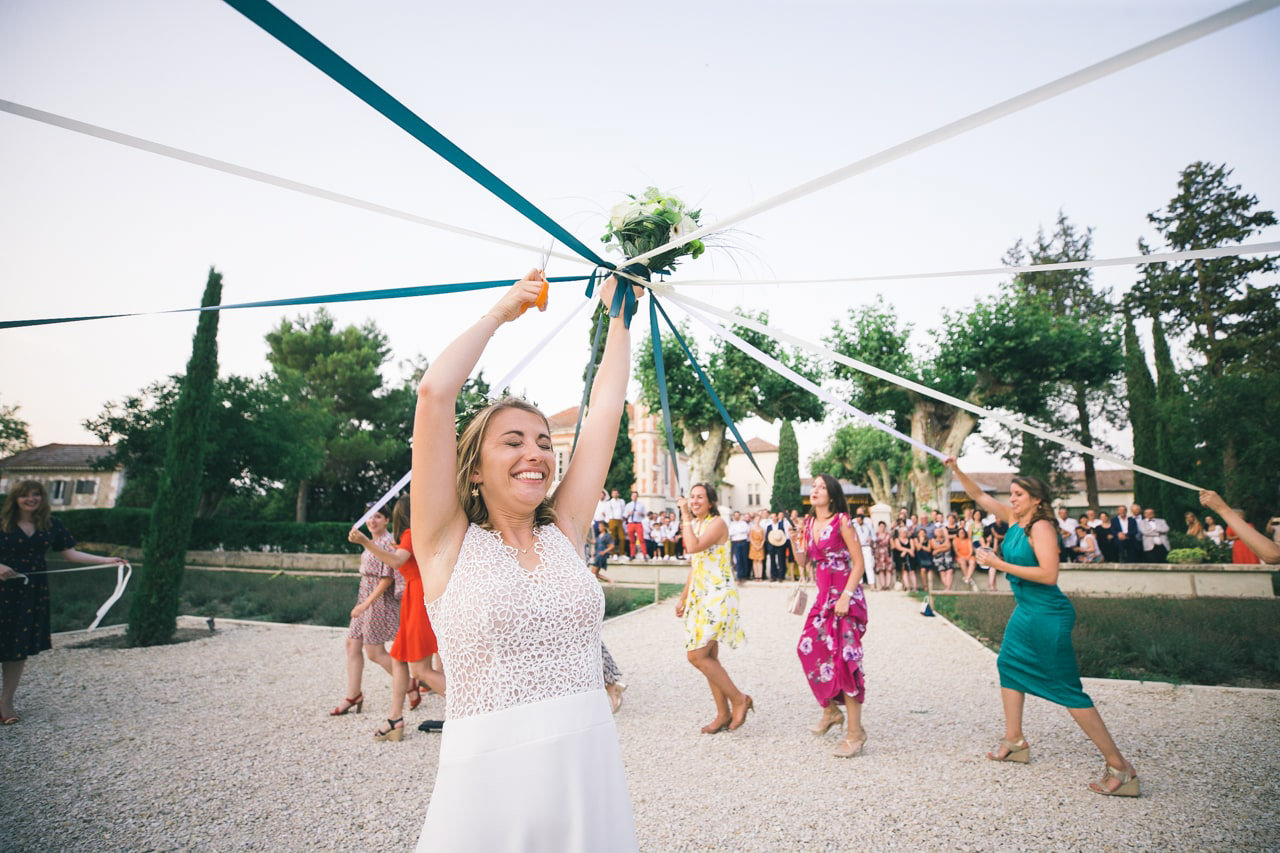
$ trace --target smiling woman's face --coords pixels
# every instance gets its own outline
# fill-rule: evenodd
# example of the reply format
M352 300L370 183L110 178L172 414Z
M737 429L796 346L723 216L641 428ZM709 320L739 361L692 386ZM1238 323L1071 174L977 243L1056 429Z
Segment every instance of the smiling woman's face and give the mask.
M554 461L554 454L545 419L536 413L519 408L507 408L495 414L488 424L481 446L479 466L471 479L477 484L490 511L501 508L522 512L535 508L545 497L550 487Z

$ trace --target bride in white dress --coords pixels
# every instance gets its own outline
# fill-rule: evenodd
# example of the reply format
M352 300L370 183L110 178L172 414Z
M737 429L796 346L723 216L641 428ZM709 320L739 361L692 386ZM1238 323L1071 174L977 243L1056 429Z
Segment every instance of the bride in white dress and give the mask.
M429 611L449 685L438 771L418 851L635 851L634 823L610 703L603 685L600 636L604 595L581 557L617 436L629 373L629 332L621 318L613 318L575 453L554 495L547 497L556 464L546 417L526 401L507 397L479 411L455 438L455 398L493 333L534 303L545 284L535 269L444 350L422 377L418 392L412 444L411 524ZM600 294L608 305L615 285L611 277Z

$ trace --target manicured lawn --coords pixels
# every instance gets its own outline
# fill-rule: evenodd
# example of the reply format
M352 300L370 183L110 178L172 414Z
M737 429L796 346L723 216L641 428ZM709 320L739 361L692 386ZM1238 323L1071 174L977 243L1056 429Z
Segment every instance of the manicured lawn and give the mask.
M1280 600L1231 599L1111 598L1071 597L1078 614L1073 639L1082 676L1167 681L1182 683L1280 688ZM934 607L940 613L996 651L1015 602L1012 596L934 595Z
M180 607L181 614L342 627L348 625L350 610L355 604L359 583L356 577L305 577L235 572L188 570L184 575ZM51 619L53 632L87 628L97 609L110 596L115 584L115 569L51 575ZM605 587L606 619L654 602L652 589L612 589ZM137 580L136 574L122 598L103 619L102 626L126 623L132 591ZM662 584L661 593L663 598L680 593L681 584ZM50 568L60 568L51 561Z

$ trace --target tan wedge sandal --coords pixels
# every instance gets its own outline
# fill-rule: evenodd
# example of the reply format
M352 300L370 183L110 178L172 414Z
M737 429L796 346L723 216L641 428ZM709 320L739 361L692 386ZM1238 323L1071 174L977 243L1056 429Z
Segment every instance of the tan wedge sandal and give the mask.
M987 752L988 759L995 761L1022 763L1028 763L1030 755L1029 744L1023 738L1014 743L1004 738L1000 740L996 752ZM1008 751L1003 756L998 755L998 750L1002 747Z
M1136 771L1132 764L1128 764L1124 769L1118 770L1105 763L1102 779L1098 782L1091 782L1089 788L1096 793L1107 796L1140 797L1140 786ZM1107 788L1106 783L1109 778L1118 779L1120 784L1112 791Z

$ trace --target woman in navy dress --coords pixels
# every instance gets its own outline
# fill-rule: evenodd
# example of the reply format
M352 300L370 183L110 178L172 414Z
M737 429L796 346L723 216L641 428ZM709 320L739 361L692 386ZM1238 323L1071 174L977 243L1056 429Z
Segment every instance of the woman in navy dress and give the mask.
M51 648L50 600L45 553L52 548L62 560L88 564L116 564L125 562L122 558L100 557L75 550L75 540L57 518L52 519L45 489L39 481L27 480L18 483L7 496L0 512L0 657L3 673L3 687L0 691L0 724L8 725L20 722L14 706L14 697L28 657Z
M1014 477L1010 489L1010 505L1002 504L986 494L968 475L958 469L955 458L945 460L971 498L1010 527L1002 546L1003 560L985 546L976 552L977 563L1006 572L1017 603L1008 623L997 662L1005 717L1005 734L994 751L986 753L991 760L1027 763L1031 751L1021 729L1027 692L1063 706L1104 755L1105 767L1101 780L1088 786L1096 793L1117 796L1139 796L1139 781L1133 765L1121 754L1089 696L1083 692L1070 635L1075 621L1074 607L1056 584L1059 571L1059 531L1052 514L1048 487L1034 477Z

